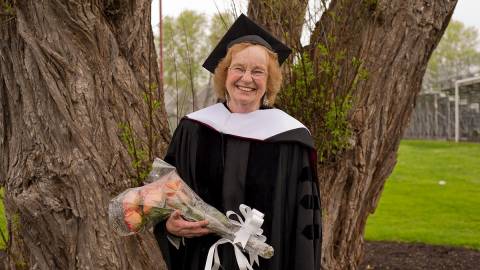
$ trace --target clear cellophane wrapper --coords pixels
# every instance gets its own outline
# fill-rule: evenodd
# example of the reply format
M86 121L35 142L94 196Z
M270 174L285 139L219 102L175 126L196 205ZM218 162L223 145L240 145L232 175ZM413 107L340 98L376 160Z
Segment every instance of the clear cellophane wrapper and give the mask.
M146 185L140 187L127 189L123 192L111 200L109 206L109 217L110 223L115 231L122 236L128 236L148 229L152 227L160 221L167 219L173 211L178 210L182 213L183 218L190 221L195 221L208 220L207 228L212 232L222 237L233 241L235 237L235 233L240 229L240 226L231 222L226 216L215 208L206 203L182 180L173 166L160 159L155 159L150 173L146 181ZM264 258L269 258L273 256L273 248L269 245L260 240L253 234L244 249L249 252L253 252Z

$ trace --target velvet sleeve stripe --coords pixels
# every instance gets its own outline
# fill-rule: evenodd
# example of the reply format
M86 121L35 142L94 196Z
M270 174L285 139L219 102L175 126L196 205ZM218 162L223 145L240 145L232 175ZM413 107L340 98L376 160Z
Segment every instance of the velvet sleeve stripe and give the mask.
M299 235L296 240L295 258L295 269L320 269L321 241L322 234L321 231L321 215L319 191L315 177L314 169L311 165L304 168L298 180L297 195L297 212L298 214L296 228L297 235Z

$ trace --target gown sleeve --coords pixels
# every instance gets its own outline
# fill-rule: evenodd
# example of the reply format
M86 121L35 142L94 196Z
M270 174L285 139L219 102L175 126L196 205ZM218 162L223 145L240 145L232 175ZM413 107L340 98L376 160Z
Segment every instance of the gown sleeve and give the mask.
M295 242L295 269L320 269L321 253L321 242L322 238L321 231L321 216L320 197L315 163L314 158L309 158L309 160L303 169L298 180L296 200L297 216L295 233L296 237ZM310 153L311 157L315 153Z

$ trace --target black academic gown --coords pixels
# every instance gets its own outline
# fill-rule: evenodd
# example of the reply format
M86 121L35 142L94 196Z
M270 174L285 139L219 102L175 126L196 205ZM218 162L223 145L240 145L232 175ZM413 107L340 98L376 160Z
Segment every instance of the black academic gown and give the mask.
M188 117L182 119L175 132L166 156L165 160L176 167L180 176L203 200L224 213L228 210L238 211L239 204L243 203L264 213L264 223L262 228L269 244L274 247L274 256L268 260L260 258L260 266L255 265L253 269L284 270L312 270L320 269L321 236L321 216L315 166L315 153L311 137L305 128L297 128L283 132L262 140L242 137L220 132L210 125ZM220 238L212 234L198 238L185 239L185 244L178 250L166 239L165 221L155 226L155 235L170 270L203 270L210 246ZM223 269L232 270L238 269L231 245L224 244L218 247Z

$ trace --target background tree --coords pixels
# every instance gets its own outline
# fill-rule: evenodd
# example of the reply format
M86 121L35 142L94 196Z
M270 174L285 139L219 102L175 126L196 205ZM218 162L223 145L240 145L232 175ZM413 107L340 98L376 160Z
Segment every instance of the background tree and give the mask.
M332 0L313 29L309 44L297 52L290 62L291 69L286 70L286 84L279 98L280 106L308 125L315 138L319 158L318 171L322 195L323 227L322 268L327 269L356 269L363 253L363 232L368 215L375 210L386 179L394 169L399 143L413 108L429 58L447 26L457 1L383 0L366 1L348 0ZM304 10L298 8L292 13L292 6L305 7L304 0L288 1L251 0L248 11L250 16L263 23L279 36L290 37L289 44L298 44L298 36L291 33L298 33L298 17ZM265 22L276 22L273 26Z
M107 219L107 208L110 198L126 188L137 184L142 168L141 163L146 162L153 156L162 155L170 138L163 103L163 96L156 96L157 68L150 21L150 1L21 1L1 0L0 7L8 7L0 18L0 180L5 189L4 201L8 224L9 237L6 260L2 262L6 269L162 269L163 261L156 242L150 232L131 237L118 237L112 232Z
M439 90L438 82L461 76L470 76L475 72L480 71L479 31L474 27L468 27L459 21L451 21L448 26L439 44L430 58L424 80L424 90Z
M232 16L226 13L220 13L215 15L210 19L204 14L189 10L185 10L177 17L170 17L168 16L164 18L164 51L166 52L164 61L165 71L165 79L167 100L172 101L167 104L168 108L170 124L172 131L184 115L197 109L205 106L215 98L205 101L205 96L214 96L210 83L210 76L208 72L202 68L202 64L207 55L222 36L233 21Z
M232 13L225 12L221 13L217 13L213 15L210 21L209 33L208 38L208 53L210 53L218 43L225 33L233 23L234 19L234 15ZM203 63L205 59L201 62Z
M182 115L187 112L190 112L198 108L195 103L196 95L200 85L205 84L206 78L206 74L202 69L200 63L207 53L207 44L205 38L207 30L207 20L205 15L190 10L182 11L179 16L175 18L167 16L164 20L164 28L165 50L167 53L165 60L165 82L168 89L175 89L175 93L179 106L177 115ZM189 109L183 106L189 104ZM187 97L190 102L186 102Z

